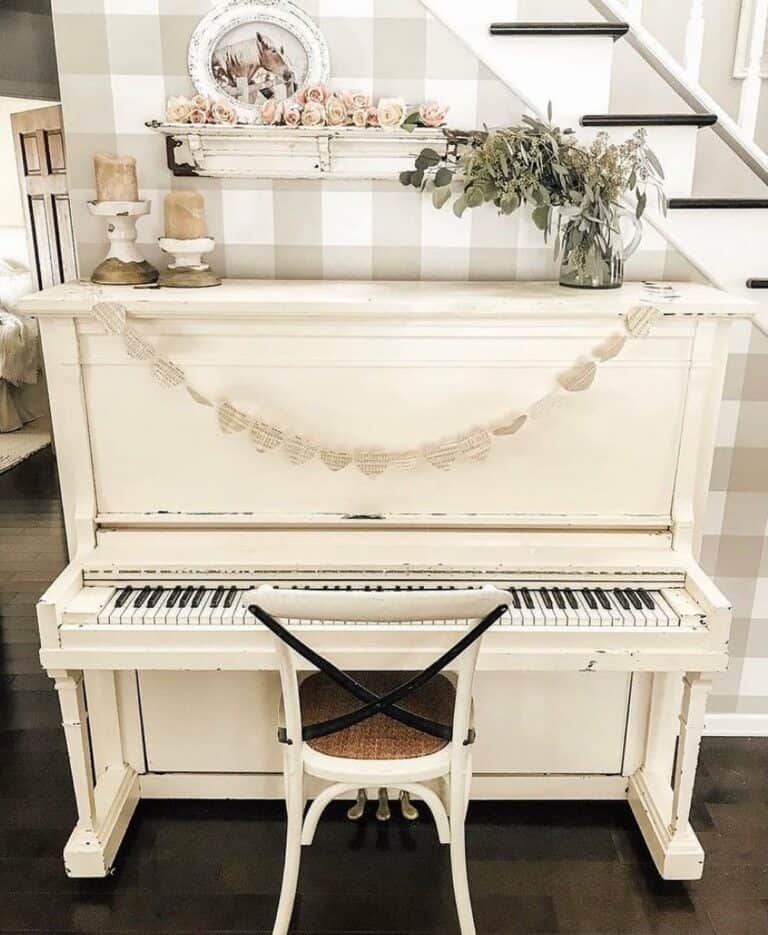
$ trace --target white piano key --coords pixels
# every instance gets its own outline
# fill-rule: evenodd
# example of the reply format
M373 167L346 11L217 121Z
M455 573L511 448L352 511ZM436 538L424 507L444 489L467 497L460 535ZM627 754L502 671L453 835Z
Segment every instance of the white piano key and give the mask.
M111 617L122 589L116 589L102 609L99 612L97 618L97 623L101 625L111 625Z

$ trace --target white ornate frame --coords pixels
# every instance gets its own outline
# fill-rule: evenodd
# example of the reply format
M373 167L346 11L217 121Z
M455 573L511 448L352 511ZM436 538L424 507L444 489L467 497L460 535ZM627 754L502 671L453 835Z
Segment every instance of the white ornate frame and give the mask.
M188 52L188 65L190 76L198 92L208 97L217 98L223 95L214 77L211 65L213 54L224 35L242 25L260 22L278 26L294 35L305 51L308 65L304 85L327 81L330 74L330 56L325 37L315 22L291 0L227 0L204 17L196 27L190 40ZM259 105L247 105L232 101L240 121L252 122L259 112Z

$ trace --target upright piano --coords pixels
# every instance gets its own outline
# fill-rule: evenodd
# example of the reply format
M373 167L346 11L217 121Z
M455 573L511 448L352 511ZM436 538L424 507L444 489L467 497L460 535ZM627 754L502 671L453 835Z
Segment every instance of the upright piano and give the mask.
M731 320L749 313L743 301L700 284L676 284L677 298L655 306L638 283L614 292L571 292L551 283L227 282L217 289L177 290L66 284L28 298L23 309L40 321L71 562L39 601L40 660L58 688L79 818L63 853L67 874L78 877L107 875L140 798L269 798L282 796L281 757L276 735L279 687L270 635L247 612L243 594L261 583L300 588L424 589L493 584L509 592L509 611L484 640L476 686L475 799L627 799L660 874L669 879L698 879L705 858L688 818L708 690L727 663L730 605L697 563L699 527L707 494ZM311 644L346 668L423 667L457 638L449 625L345 625L298 619L290 623ZM249 426L221 419L223 400L240 413L338 450L408 450L482 426L496 426L490 450L445 466L422 462L370 476L355 463L334 471L311 449L291 459L282 445L254 446ZM545 404L563 374L575 374L570 391ZM517 413L530 414L521 431L495 431ZM131 341L110 325L110 314L128 323ZM626 324L639 314L649 325L629 335ZM591 369L594 347L614 348Z

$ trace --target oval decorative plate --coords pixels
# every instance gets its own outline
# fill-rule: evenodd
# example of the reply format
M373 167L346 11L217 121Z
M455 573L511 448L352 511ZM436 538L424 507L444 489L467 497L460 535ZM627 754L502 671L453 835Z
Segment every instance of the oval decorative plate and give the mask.
M210 98L227 98L236 109L239 121L252 123L267 100L285 101L293 97L298 90L310 84L327 81L330 73L330 57L326 40L316 23L291 0L229 0L214 9L201 20L191 37L188 54L189 73L198 92Z

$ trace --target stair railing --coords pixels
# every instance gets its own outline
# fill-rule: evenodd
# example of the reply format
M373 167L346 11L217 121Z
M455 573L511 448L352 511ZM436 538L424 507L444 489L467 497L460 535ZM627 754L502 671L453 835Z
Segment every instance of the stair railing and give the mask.
M768 155L754 142L762 85L761 64L768 20L768 0L751 0L751 19L746 59L746 75L743 85L738 119L734 120L726 111L700 84L700 73L706 26L704 11L704 0L687 0L690 4L686 30L684 64L680 64L642 22L642 0L590 0L591 5L611 22L627 22L631 27L626 39L632 46L674 89L696 113L717 113L718 120L713 129L733 152L739 156L763 182L768 183Z

